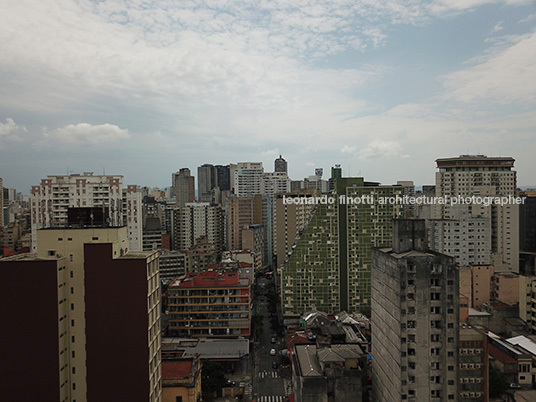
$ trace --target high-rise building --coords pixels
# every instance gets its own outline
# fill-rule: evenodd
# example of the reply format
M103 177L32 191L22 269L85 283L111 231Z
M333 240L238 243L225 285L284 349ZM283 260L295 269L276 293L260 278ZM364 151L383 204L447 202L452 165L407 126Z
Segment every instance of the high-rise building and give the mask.
M189 168L182 168L177 172L172 174L172 182L173 192L177 207L183 207L187 203L195 201L195 179L193 175L192 177Z
M274 164L274 172L279 173L277 172L288 174L288 166L286 161L280 154L279 158L275 159Z
M262 198L258 196L256 197L229 197L227 201L225 214L226 218L226 228L227 250L239 250L242 246L242 232L245 227L256 224L262 224Z
M397 185L403 186L403 196L410 198L415 198L415 187L413 181L397 181ZM416 217L416 211L415 204L411 203L405 204L404 215L405 218L412 218Z
M177 250L186 251L196 245L197 240L206 235L205 241L215 244L217 254L221 255L225 246L224 239L224 224L223 209L218 205L212 205L200 202L198 203L187 203L184 207L176 209L172 212L173 220L172 237L173 249Z
M479 265L487 265L491 263L491 224L490 219L480 216L474 216L469 209L461 205L456 208L451 208L450 213L451 219L427 219L428 239L430 249L442 253L455 257L456 261L460 266Z
M307 200L320 194L314 191L309 192L282 194L277 194L275 202L275 211L274 238L277 267L281 267L288 255L292 252L295 241L306 227L311 216L315 208L315 204L307 202ZM305 197L305 201L291 204L285 203L286 197L292 197L299 200Z
M142 227L141 216L141 201L140 188L136 186L129 186L124 190L123 185L123 176L115 175L96 175L87 172L82 175L78 174L73 174L66 176L48 176L37 186L32 186L31 193L31 210L32 252L37 252L37 230L44 228L58 228L68 226L68 209L79 208L97 207L102 208L104 216L104 224L110 226L127 225L129 236L129 250L134 251L141 250Z
M264 261L271 265L275 252L275 232L276 228L275 215L275 198L276 194L283 194L291 192L291 180L285 172L275 172L273 173L265 173L263 177L263 222L265 234L265 249L263 253L265 257Z
M129 251L139 251L143 249L142 242L142 235L143 229L142 214L140 213L142 206L142 195L140 186L134 185L127 185L126 192L124 189L122 200L123 222L127 227L129 242Z
M430 401L458 400L459 375L458 356L459 332L459 282L458 271L454 258L426 249L424 220L394 220L392 248L377 248L372 251L372 309L371 313L372 335L372 381L375 401L425 400Z
M331 176L329 180L328 181L328 185L329 191L330 191L334 190L335 186L335 182L337 178L342 178L342 169L340 166L340 164L336 164L335 166L331 168Z
M252 196L263 193L263 175L264 171L262 162L240 162L239 164L230 164L230 170L232 185L232 193L238 197Z
M213 203L213 190L217 185L217 170L213 165L209 164L204 164L198 168L198 201L203 202Z
M22 254L0 260L0 271L3 278L0 282L0 309L5 327L18 329L4 334L0 349L5 364L0 369L1 384L0 400L38 400L42 399L63 401L88 400L136 400L159 401L161 392L160 365L160 286L158 264L158 252L127 254L129 242L126 228L122 227L63 229L43 229L37 231L38 255ZM38 373L28 387L28 361ZM28 342L26 334L38 333L40 342Z
M287 174L282 172L264 173L263 180L262 193L273 197L275 194L288 193L291 191L291 181Z
M436 188L436 196L453 198L462 197L507 197L516 195L516 173L513 169L514 165L514 159L510 157L489 157L482 155L463 155L459 157L437 159ZM518 272L519 268L519 205L512 203L504 205L493 204L488 206L483 203L472 202L467 205L453 205L449 202L436 205L435 217L442 219L452 219L455 208L464 207L475 217L480 216L490 219L491 231L491 237L489 241L491 245L491 259L496 271L503 271Z
M221 192L222 191L227 191L231 190L231 185L230 166L228 165L215 165L217 180L217 185Z
M282 309L284 316L298 316L308 310L317 310L329 313L343 310L367 312L370 310L370 288L371 248L391 245L392 227L392 219L400 216L403 207L400 203L378 202L380 198L388 200L402 194L402 186L383 186L376 183L365 182L363 178L343 178L336 181L336 193L311 200L315 205L314 211L301 235L296 240L292 252L281 269Z
M519 246L520 251L532 253L536 253L536 191L524 191L519 194L523 198L523 202L519 208L520 233Z

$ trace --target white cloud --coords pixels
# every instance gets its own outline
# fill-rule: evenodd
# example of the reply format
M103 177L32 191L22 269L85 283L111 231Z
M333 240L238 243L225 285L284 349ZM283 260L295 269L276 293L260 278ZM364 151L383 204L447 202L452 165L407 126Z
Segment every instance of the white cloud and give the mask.
M86 123L80 123L75 125L73 124L62 127L49 132L46 128L43 128L43 135L48 140L52 140L59 143L58 145L98 145L116 142L130 138L130 135L126 129L122 129L115 125L107 124L97 125L93 125Z
M357 148L356 146L349 146L345 144L341 149L341 151L340 152L344 154L351 154L355 153L355 152Z
M11 136L16 133L19 132L27 132L26 128L15 123L13 119L11 118L6 118L6 123L4 123L0 122L0 137L6 137Z
M378 140L371 142L363 149L358 152L358 157L367 159L374 158L388 158L397 156L401 156L402 147L400 144L394 141Z
M493 27L492 32L492 33L496 33L504 30L503 22L501 21L500 21Z
M534 101L536 97L536 86L532 85L536 80L536 31L532 33L516 37L514 43L506 48L500 47L494 50L482 60L478 60L478 65L446 75L444 84L447 91L447 97L463 102L471 102L481 99L494 100L500 103L508 103Z
M454 11L456 12L472 9L488 4L500 4L517 5L530 4L532 0L437 0L430 3L428 7L433 13L438 14L448 13Z

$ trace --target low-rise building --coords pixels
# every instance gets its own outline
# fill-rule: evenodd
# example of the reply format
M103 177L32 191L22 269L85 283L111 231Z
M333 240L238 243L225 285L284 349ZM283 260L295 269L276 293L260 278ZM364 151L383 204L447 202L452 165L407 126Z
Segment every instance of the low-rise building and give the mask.
M162 402L174 402L178 401L187 402L196 402L200 401L202 396L201 383L201 363L199 358L187 358L189 359L169 360L162 361Z
M251 302L250 281L246 278L241 278L237 272L209 270L196 274L188 273L184 279L177 279L168 286L168 302L170 318L169 323L170 333L175 336L200 337L249 337L251 327Z
M333 345L324 347L296 344L294 348L294 353L292 357L293 383L293 391L295 400L305 402L356 401L362 401L363 385L366 376L366 368L363 351L359 345Z

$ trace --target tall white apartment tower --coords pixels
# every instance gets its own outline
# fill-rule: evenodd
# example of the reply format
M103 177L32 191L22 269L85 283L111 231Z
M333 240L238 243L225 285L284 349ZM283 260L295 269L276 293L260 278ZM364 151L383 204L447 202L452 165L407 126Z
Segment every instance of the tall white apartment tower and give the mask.
M231 185L233 190L233 194L240 197L249 196L263 193L263 175L264 171L262 162L240 162L239 164L230 164Z
M513 169L515 160L510 157L490 157L482 155L462 155L458 157L437 159L436 186L436 196L441 197L500 197L516 195L516 173ZM491 230L491 261L497 271L518 272L519 268L518 256L519 246L519 206L514 203L510 203L502 206L494 204L489 206L483 204L471 203L460 206L466 210L474 217L483 217L489 219ZM453 207L449 203L435 207L435 219L456 219L456 209L460 208L459 204ZM471 232L465 234L471 237Z
M49 175L46 179L42 179L40 185L32 186L30 199L31 207L32 252L37 253L37 230L45 228L64 228L68 222L68 208L101 207L105 213L105 226L128 226L129 232L129 239L133 238L131 251L138 251L136 237L141 238L141 227L136 224L141 221L141 192L138 186L130 186L126 189L123 188L123 175L96 175L86 172L82 174L60 175Z

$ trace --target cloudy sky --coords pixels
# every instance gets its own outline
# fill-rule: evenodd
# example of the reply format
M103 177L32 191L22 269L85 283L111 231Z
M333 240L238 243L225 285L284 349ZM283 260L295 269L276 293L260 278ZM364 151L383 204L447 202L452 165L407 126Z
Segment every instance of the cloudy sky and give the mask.
M184 166L196 171L202 163L225 164L242 161L263 161L266 171L273 171L273 159L282 153L293 180L314 174L314 167L323 167L327 177L331 166L341 163L345 176L360 176L387 184L402 180L414 180L416 184L434 184L435 159L471 153L515 157L519 185L536 185L536 0L265 0L132 0L128 1L48 0L0 0L0 173L5 185L26 192L48 174L90 171L124 175L126 183L165 187L171 184L171 173Z

